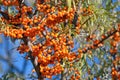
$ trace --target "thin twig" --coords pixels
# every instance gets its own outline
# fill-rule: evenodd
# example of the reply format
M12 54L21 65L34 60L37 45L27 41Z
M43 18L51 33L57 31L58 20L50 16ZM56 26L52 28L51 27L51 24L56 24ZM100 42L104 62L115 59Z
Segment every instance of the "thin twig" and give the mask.
M90 17L80 25L82 26L86 23L92 18Z
M92 45L97 47L100 43L102 43L111 36L115 34L118 30L114 30L114 31L107 35L106 38L100 40L97 44L94 44ZM86 47L88 48L83 48L82 52L85 53L89 50L93 49L91 48L93 47ZM85 50L84 51L84 49L85 49Z

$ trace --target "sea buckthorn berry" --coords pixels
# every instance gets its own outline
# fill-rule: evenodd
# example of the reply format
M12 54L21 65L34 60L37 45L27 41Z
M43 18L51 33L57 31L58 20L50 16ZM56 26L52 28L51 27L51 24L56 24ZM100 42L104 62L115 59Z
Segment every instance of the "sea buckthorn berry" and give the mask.
M84 52L80 49L78 49L78 52L80 53Z
M111 45L114 47L116 47L118 43L117 41L111 41Z
M28 52L29 51L29 47L27 45L23 44L21 44L18 48L17 50L21 53Z
M112 54L116 54L117 50L115 47L114 49L110 49L110 53Z
M104 35L102 35L101 38L104 39L107 37Z

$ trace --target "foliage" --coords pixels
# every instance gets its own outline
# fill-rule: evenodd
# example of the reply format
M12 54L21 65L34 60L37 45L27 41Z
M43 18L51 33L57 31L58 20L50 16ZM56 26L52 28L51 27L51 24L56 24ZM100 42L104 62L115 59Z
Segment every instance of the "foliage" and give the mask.
M39 79L41 80L47 77L47 78L51 78L54 76L59 75L61 76L61 80L68 79L74 80L85 79L91 79L95 78L99 79L103 79L107 76L108 79L120 79L120 73L119 75L120 67L120 62L119 64L120 56L119 52L120 32L120 23L118 23L118 12L114 10L119 4L119 2L117 2L113 3L112 0L106 0L108 1L100 0L38 0L27 2L29 0L23 1L25 0L1 0L0 2L2 6L3 5L0 12L2 16L0 22L1 27L1 32L5 35L11 37L11 40L21 40L21 43L17 50L22 54L27 53L26 59L30 59L34 67ZM77 42L79 45L78 47L76 44ZM2 10L3 7L4 10Z
M1 77L3 78L0 78L0 80L24 80L23 77L17 75L13 73L9 73L5 74Z

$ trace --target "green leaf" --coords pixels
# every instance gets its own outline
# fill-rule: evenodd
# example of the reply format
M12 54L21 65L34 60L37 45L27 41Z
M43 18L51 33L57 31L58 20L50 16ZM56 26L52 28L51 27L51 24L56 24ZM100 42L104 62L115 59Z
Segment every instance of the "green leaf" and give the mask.
M35 2L37 1L34 0L23 0L25 1L25 5L26 4L33 7L35 6Z
M66 2L68 7L68 11L70 11L72 2L71 0L66 0Z
M0 4L2 4L2 0L0 0Z
M9 6L8 9L8 13L13 16L17 15L16 14L16 12L13 8L13 6Z
M95 1L99 4L102 4L102 0L97 0Z

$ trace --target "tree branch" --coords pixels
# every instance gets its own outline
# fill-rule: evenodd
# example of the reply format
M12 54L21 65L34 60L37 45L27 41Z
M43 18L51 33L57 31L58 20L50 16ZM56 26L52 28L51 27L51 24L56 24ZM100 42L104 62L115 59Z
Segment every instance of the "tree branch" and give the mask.
M93 46L97 47L100 43L102 43L111 36L115 34L118 30L114 30L108 34L105 38L100 40L97 44L93 43ZM85 53L89 50L94 49L91 47L86 47L88 48L83 48L82 52Z
M31 61L33 65L38 76L38 80L43 80L42 73L41 75L40 69L40 65L39 64L35 65L34 61L35 63L35 58L31 55L32 53L30 50L28 53Z
M30 52L29 50L28 54L33 65L38 76L38 80L43 80L44 79L41 72L40 71L40 64L35 64L35 57L32 56L32 50L30 49ZM29 49L30 48L32 47L29 45L29 41L26 36L25 38L24 36L23 40L25 44L29 46Z

